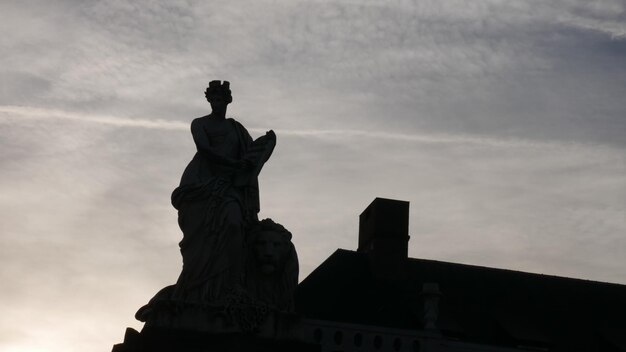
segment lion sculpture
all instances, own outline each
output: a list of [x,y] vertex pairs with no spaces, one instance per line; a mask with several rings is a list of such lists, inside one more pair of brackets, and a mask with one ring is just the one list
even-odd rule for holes
[[281,225],[270,219],[265,219],[258,222],[256,226],[250,231],[247,243],[247,255],[245,275],[245,289],[254,299],[275,309],[288,312],[293,311],[294,305],[293,299],[298,280],[298,260],[295,248],[291,240],[292,234]]

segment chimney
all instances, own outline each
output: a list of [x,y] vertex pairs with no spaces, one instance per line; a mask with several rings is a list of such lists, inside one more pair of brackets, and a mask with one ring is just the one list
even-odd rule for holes
[[408,232],[409,202],[382,198],[376,198],[363,212],[360,216],[358,252],[368,254],[371,271],[377,279],[388,281],[403,280],[406,276],[406,267],[408,255],[408,243],[409,237]]

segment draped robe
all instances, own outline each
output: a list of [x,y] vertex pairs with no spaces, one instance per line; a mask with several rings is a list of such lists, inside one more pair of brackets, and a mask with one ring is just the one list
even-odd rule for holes
[[[219,304],[227,294],[240,284],[243,267],[245,238],[233,234],[245,234],[246,224],[256,221],[259,208],[258,173],[271,154],[275,145],[275,135],[264,136],[254,141],[244,127],[233,119],[226,119],[235,126],[224,135],[208,135],[212,145],[215,140],[220,141],[209,153],[198,146],[198,150],[184,172],[179,186],[172,192],[172,204],[178,211],[179,217],[178,221],[184,237],[179,245],[183,260],[183,268],[172,294],[172,299],[178,301]],[[219,162],[224,156],[237,160],[247,159],[254,167],[244,170]],[[223,153],[231,155],[218,155]]]

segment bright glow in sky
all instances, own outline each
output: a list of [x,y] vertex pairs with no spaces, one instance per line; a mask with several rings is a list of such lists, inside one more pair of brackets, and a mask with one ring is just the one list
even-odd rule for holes
[[411,201],[410,256],[626,284],[626,15],[624,1],[555,0],[546,2],[481,0],[362,1],[164,1],[87,1],[51,0],[43,1],[2,1],[0,10],[0,120],[0,259],[0,351],[105,351],[122,340],[125,326],[141,328],[133,314],[163,286],[174,283],[182,266],[177,244],[182,237],[169,198],[194,150],[188,123],[211,110],[202,93],[211,79],[231,80],[234,100],[228,111],[256,137],[273,128],[278,136],[277,148],[261,174],[261,217],[271,217],[292,230],[301,262],[301,280],[337,248],[356,249],[358,214],[377,196]]

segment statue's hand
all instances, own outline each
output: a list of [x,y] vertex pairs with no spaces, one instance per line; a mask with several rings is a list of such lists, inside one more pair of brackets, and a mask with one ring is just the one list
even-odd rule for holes
[[267,131],[265,136],[264,136],[266,140],[266,143],[272,145],[276,145],[276,135],[273,130],[268,130],[270,131]]

